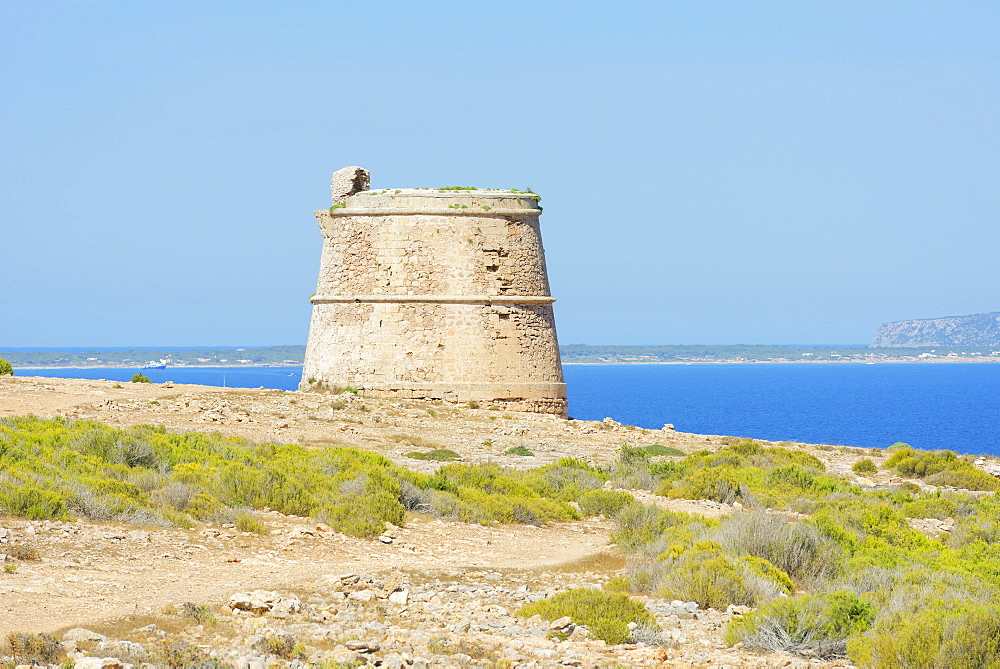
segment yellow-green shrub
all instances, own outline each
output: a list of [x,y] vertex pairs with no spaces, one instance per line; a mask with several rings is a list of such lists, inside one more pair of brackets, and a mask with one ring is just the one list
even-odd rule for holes
[[736,555],[747,554],[768,560],[795,579],[811,581],[832,576],[839,570],[843,551],[835,541],[827,537],[809,521],[789,522],[781,516],[759,512],[733,514],[724,519],[719,527],[712,535],[726,551]]
[[658,491],[660,495],[677,498],[692,499],[708,499],[725,503],[741,500],[748,502],[745,486],[752,483],[761,488],[765,475],[762,470],[754,468],[739,469],[730,465],[707,466],[696,469],[676,483],[665,482]]
[[970,464],[964,462],[959,465],[926,477],[927,482],[936,485],[941,485],[968,490],[981,491],[1000,491],[1000,479],[974,467]]
[[908,518],[930,518],[943,519],[954,516],[958,508],[958,502],[953,499],[938,496],[922,498],[905,503],[901,509],[902,515]]
[[883,669],[935,667],[1000,667],[1000,614],[994,606],[978,605],[967,602],[948,602],[939,600],[925,602],[919,610],[888,614],[880,617],[866,635],[848,641],[847,648],[850,658],[860,666]]
[[795,586],[790,576],[784,571],[766,559],[751,555],[746,555],[739,558],[739,564],[745,566],[752,572],[775,583],[787,594],[791,594],[794,590]]
[[877,467],[874,462],[874,461],[869,458],[865,458],[855,462],[852,466],[852,471],[859,475],[868,475],[877,472]]
[[9,515],[38,520],[43,519],[54,519],[65,520],[69,519],[65,502],[60,494],[51,490],[43,490],[31,485],[23,485],[9,484],[0,489],[0,510]]
[[599,489],[587,492],[579,498],[579,504],[584,514],[589,515],[602,515],[610,517],[616,514],[625,507],[636,502],[633,496],[625,492],[613,491]]
[[875,608],[851,592],[835,592],[830,594],[777,599],[729,624],[724,633],[724,640],[730,644],[741,642],[748,648],[770,652],[786,651],[824,658],[843,656],[847,650],[848,640],[859,635],[866,630],[875,618]]
[[623,643],[629,640],[630,634],[628,623],[633,622],[643,626],[655,626],[655,619],[642,605],[623,594],[588,588],[578,588],[559,593],[551,597],[526,605],[517,611],[518,616],[525,618],[537,615],[550,622],[567,615],[575,624],[587,626],[591,637],[602,639],[611,644]]
[[266,525],[255,515],[251,513],[241,513],[235,519],[235,526],[238,531],[243,532],[248,532],[258,534],[267,534],[268,531]]
[[[788,591],[787,587],[791,582],[787,574],[772,565],[767,569],[763,568],[764,559],[755,564],[750,560],[734,558],[724,553],[719,545],[710,541],[702,541],[694,544],[692,548],[678,551],[676,546],[662,556],[657,591],[662,598],[697,602],[701,607],[723,609],[730,605],[742,605],[755,606]],[[772,570],[776,580],[764,574]]]
[[40,664],[44,665],[53,664],[66,659],[66,651],[55,637],[47,634],[34,634],[15,632],[9,632],[6,637],[7,649],[11,654],[13,661],[10,666],[16,665],[20,666]]
[[[351,533],[380,532],[386,521],[401,524],[405,513],[401,482],[407,482],[407,504],[435,509],[477,522],[543,522],[576,518],[576,513],[566,502],[604,483],[596,471],[582,461],[568,459],[531,471],[521,472],[492,465],[449,465],[431,476],[403,470],[379,454],[347,448],[310,449],[290,444],[256,443],[241,439],[196,433],[169,434],[162,428],[143,426],[123,430],[85,421],[49,420],[27,417],[0,419],[0,508],[11,514],[31,517],[68,519],[70,510],[102,519],[163,519],[172,524],[189,526],[195,517],[203,521],[232,516],[234,509],[269,507],[283,513],[307,516],[320,513]],[[351,507],[356,504],[365,510],[361,518],[351,519]]]
[[887,459],[884,466],[893,469],[902,474],[926,478],[928,482],[937,485],[945,485],[969,490],[1000,491],[1000,480],[978,469],[965,459],[961,459],[955,452],[947,450],[927,451],[917,451],[911,447],[902,445]]
[[402,526],[405,515],[405,511],[397,498],[392,497],[388,492],[379,492],[337,496],[313,514],[318,519],[340,532],[354,536],[363,537],[378,535],[386,529],[386,521]]
[[669,529],[679,526],[684,526],[694,522],[717,524],[717,522],[680,512],[671,512],[652,506],[635,504],[624,506],[616,516],[616,527],[611,536],[612,540],[627,552],[637,550],[643,545],[661,542]]

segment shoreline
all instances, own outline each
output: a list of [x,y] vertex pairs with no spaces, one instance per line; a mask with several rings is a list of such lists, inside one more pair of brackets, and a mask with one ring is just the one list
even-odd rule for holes
[[[150,368],[119,365],[107,365],[85,366],[78,365],[50,366],[19,365],[15,367],[15,373],[19,370],[81,370],[114,369],[134,370],[138,372],[147,371],[165,371],[160,368],[148,369]],[[286,368],[301,367],[302,363],[277,363],[273,364],[261,364],[257,365],[245,364],[192,365],[179,365],[167,366],[165,370],[184,369],[201,369],[234,368],[259,369],[266,368]]]
[[704,360],[682,361],[627,361],[605,362],[562,362],[562,365],[589,365],[596,366],[619,365],[688,365],[711,364],[744,364],[748,365],[765,364],[893,364],[976,363],[981,364],[1000,363],[1000,357],[960,358],[948,358],[942,357],[921,359],[909,358],[858,359],[836,360]]
[[[1000,363],[1000,357],[956,358],[941,357],[920,359],[909,358],[856,359],[836,360],[693,360],[663,361],[624,361],[602,362],[562,362],[561,365],[598,366],[627,365],[709,365],[810,364],[950,364],[954,363],[967,364],[981,364]],[[303,363],[277,363],[256,365],[244,364],[191,365],[181,365],[167,366],[166,370],[181,369],[203,369],[232,368],[243,369],[288,368],[301,367]],[[79,365],[51,366],[20,365],[15,367],[15,373],[19,370],[68,370],[129,369],[141,372],[147,368],[119,365],[106,365],[84,366]]]

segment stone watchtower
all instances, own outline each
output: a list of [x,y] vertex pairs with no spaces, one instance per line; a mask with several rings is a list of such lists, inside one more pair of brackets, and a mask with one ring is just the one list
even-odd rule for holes
[[315,212],[324,238],[323,250],[300,389],[350,385],[366,396],[433,399],[501,405],[512,410],[566,414],[566,398],[538,219],[541,212],[537,195],[528,192],[458,188],[369,190],[368,171],[350,166],[333,174],[333,207]]

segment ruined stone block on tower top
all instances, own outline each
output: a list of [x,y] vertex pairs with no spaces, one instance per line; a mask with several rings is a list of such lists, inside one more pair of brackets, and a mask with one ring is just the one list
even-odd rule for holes
[[370,185],[370,175],[368,171],[358,166],[350,166],[341,169],[333,173],[331,184],[332,198],[335,205],[341,199],[362,191],[368,190]]

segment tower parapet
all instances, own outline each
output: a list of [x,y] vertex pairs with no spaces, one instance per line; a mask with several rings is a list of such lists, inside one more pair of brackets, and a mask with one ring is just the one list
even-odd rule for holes
[[360,177],[359,168],[346,168],[334,175],[334,207],[315,212],[324,241],[301,389],[329,386],[354,387],[367,396],[439,399],[458,402],[478,401],[514,410],[566,414],[566,397],[538,218],[541,212],[535,193],[487,189],[390,189],[353,191],[349,185],[338,192],[337,183],[367,185],[367,173]]

